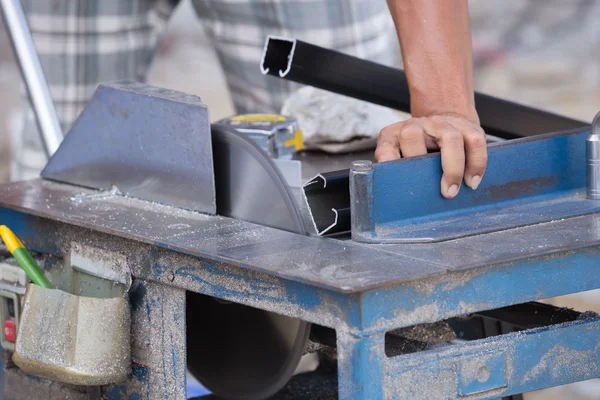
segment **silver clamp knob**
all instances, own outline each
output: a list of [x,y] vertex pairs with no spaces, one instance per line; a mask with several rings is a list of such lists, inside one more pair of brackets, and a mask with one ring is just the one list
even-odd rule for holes
[[586,141],[587,184],[587,199],[600,200],[600,113],[598,113],[593,120],[590,134]]

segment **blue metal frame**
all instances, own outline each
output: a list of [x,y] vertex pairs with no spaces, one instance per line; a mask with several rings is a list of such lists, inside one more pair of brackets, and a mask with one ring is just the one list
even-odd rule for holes
[[[339,360],[339,399],[405,398],[449,398],[469,395],[473,398],[491,398],[600,376],[600,368],[596,361],[600,323],[596,318],[461,344],[431,351],[388,358],[384,352],[384,332],[393,329],[488,309],[600,287],[600,275],[596,274],[600,256],[598,246],[588,247],[468,270],[452,272],[411,283],[406,283],[354,293],[339,293],[307,283],[293,281],[155,246],[126,241],[120,238],[96,232],[82,233],[81,229],[65,224],[2,209],[0,213],[28,243],[39,250],[51,251],[55,248],[39,234],[41,229],[52,234],[62,244],[74,239],[92,240],[100,246],[129,248],[128,259],[136,260],[131,269],[138,280],[131,296],[144,292],[133,302],[143,314],[156,317],[139,319],[139,331],[155,330],[161,338],[183,332],[186,317],[174,315],[165,302],[177,298],[177,306],[183,310],[181,294],[188,290],[296,317],[336,329]],[[173,363],[173,354],[185,354],[185,349],[174,341],[165,346],[159,341],[152,345],[158,358],[151,360],[134,359],[135,367],[129,382],[102,390],[111,399],[153,399],[151,387],[171,393],[173,399],[184,399],[186,394],[178,391],[185,386],[184,357]],[[163,324],[168,315],[176,323]],[[160,329],[156,331],[158,323],[171,333]]]
[[594,378],[600,376],[600,343],[598,339],[600,332],[600,318],[596,317],[545,328],[535,329],[469,342],[435,350],[395,357],[386,361],[386,383],[391,390],[388,394],[390,399],[441,399],[468,396],[479,399],[491,399]]
[[586,140],[590,130],[544,135],[536,137],[489,145],[489,161],[485,176],[477,191],[463,186],[456,199],[448,200],[441,195],[439,184],[442,174],[440,155],[432,155],[373,165],[370,171],[350,175],[354,188],[351,192],[353,224],[352,233],[355,240],[374,243],[433,242],[452,239],[592,213],[600,211],[600,202],[586,199]]

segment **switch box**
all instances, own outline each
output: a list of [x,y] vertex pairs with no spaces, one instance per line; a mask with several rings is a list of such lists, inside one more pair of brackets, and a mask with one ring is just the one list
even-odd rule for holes
[[0,343],[3,349],[7,351],[14,351],[17,334],[20,309],[20,296],[16,293],[0,290],[0,321],[2,328],[0,336]]

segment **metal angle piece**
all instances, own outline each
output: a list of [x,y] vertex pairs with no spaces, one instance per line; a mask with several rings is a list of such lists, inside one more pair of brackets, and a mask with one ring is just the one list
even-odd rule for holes
[[211,135],[208,110],[199,97],[133,82],[121,82],[100,85],[56,153],[50,160],[41,174],[46,179],[102,190],[118,189],[118,191],[133,197],[209,214],[216,213]]
[[[270,36],[266,40],[261,63],[262,73],[307,85],[405,112],[410,112],[410,97],[407,79],[404,71],[386,66],[307,43],[296,39]],[[501,138],[510,139],[589,126],[588,123],[479,93],[475,93],[475,102],[482,126],[487,133]]]
[[[220,301],[210,297],[188,292],[187,297],[187,319],[188,367],[190,372],[204,385],[214,393],[228,399],[266,399],[281,389],[289,380],[297,367],[307,342],[311,324],[300,320],[238,304]],[[234,128],[221,124],[213,124],[212,131],[217,197],[217,214],[301,234],[306,234],[298,205],[285,179],[273,161],[254,142],[238,133]]]
[[547,222],[599,212],[600,202],[586,199],[585,193],[586,179],[585,144],[589,131],[571,131],[506,142],[490,146],[488,154],[489,159],[485,177],[477,191],[464,186],[458,196],[450,200],[442,197],[438,189],[442,174],[440,155],[431,155],[378,164],[354,162],[350,175],[350,186],[352,233],[353,240],[369,243],[414,243],[437,242]]

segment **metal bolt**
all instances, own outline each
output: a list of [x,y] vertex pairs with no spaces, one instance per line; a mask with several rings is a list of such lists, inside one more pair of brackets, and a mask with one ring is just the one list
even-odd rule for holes
[[80,246],[78,244],[74,244],[73,246],[73,250],[75,251],[79,251],[80,250]]
[[478,369],[476,377],[479,382],[484,383],[488,381],[490,377],[491,373],[490,368],[485,365],[483,366],[482,366]]
[[358,172],[367,172],[373,169],[373,164],[371,161],[365,160],[357,160],[352,162],[351,167],[352,170]]
[[587,199],[600,200],[600,112],[595,117],[592,124],[591,132],[586,141],[587,186]]
[[171,282],[173,282],[175,278],[175,276],[174,272],[170,271],[167,276],[167,279]]

